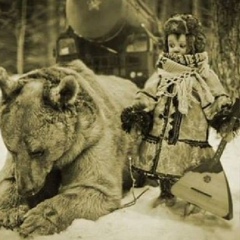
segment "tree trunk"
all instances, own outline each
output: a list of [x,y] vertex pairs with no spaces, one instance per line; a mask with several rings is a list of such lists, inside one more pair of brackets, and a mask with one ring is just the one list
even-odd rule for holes
[[192,13],[196,18],[200,19],[202,18],[201,11],[202,7],[201,6],[201,1],[199,0],[195,0],[193,1],[192,2]]
[[171,1],[167,0],[161,0],[159,16],[161,21],[164,22],[170,17],[169,14],[168,10],[171,3]]
[[18,74],[22,74],[24,71],[24,48],[26,29],[26,23],[27,5],[27,0],[23,0],[21,1],[20,16],[20,23],[17,36],[17,72]]
[[59,22],[58,9],[59,3],[55,0],[49,0],[47,1],[48,17],[48,22],[47,26],[48,30],[48,43],[47,48],[48,46],[47,53],[47,57],[49,66],[50,65],[54,64],[55,62],[54,54],[53,53],[56,45],[56,41],[59,33],[59,27],[58,20]]
[[240,0],[213,0],[213,10],[214,22],[213,20],[215,35],[215,40],[213,46],[213,60],[214,68],[217,73],[222,81],[225,87],[233,98],[240,96],[239,92],[240,84],[240,13]]

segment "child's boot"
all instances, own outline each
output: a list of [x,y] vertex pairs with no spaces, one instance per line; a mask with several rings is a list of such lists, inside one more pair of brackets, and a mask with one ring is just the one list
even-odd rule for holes
[[174,205],[176,202],[176,198],[171,192],[171,188],[174,183],[175,183],[173,179],[171,178],[162,178],[160,181],[161,193],[159,199],[160,197],[161,201],[165,202],[166,206],[170,207]]
[[160,181],[160,196],[154,201],[153,206],[154,208],[166,202],[167,196],[166,183],[165,179],[161,178]]
[[153,205],[154,208],[160,204],[166,203],[166,206],[170,207],[174,205],[176,201],[176,197],[171,193],[171,188],[172,184],[171,183],[171,179],[167,178],[161,178],[160,181],[160,188],[161,192],[159,197],[156,200]]
[[167,184],[166,182],[167,186],[168,196],[166,202],[166,206],[170,207],[174,205],[175,205],[176,201],[176,197],[171,193],[171,189],[174,183],[176,182],[174,178],[168,178],[167,180]]

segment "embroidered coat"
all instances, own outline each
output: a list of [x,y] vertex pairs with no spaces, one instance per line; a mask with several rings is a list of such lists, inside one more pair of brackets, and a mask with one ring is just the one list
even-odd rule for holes
[[181,176],[186,171],[198,165],[203,161],[210,160],[214,153],[213,148],[208,144],[209,122],[224,106],[232,104],[230,97],[227,95],[217,75],[209,68],[207,52],[191,55],[186,55],[164,54],[160,56],[157,64],[158,70],[146,83],[144,89],[138,92],[136,97],[135,104],[142,104],[146,106],[145,111],[153,111],[154,115],[154,121],[153,128],[148,136],[144,137],[139,149],[139,154],[141,156],[133,161],[133,166],[136,168],[152,174]]

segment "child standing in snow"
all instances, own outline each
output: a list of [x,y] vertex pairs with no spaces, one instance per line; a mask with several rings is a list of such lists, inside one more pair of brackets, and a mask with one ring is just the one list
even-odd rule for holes
[[[139,158],[133,159],[132,165],[134,169],[149,175],[154,176],[160,180],[160,186],[161,192],[158,202],[171,206],[175,204],[176,198],[171,192],[172,185],[187,171],[205,161],[210,160],[214,152],[208,141],[209,127],[212,126],[219,130],[223,119],[229,112],[232,105],[232,101],[224,89],[218,77],[210,68],[208,64],[208,55],[205,49],[206,38],[203,33],[201,25],[197,19],[191,15],[185,14],[180,15],[178,14],[167,20],[164,26],[165,42],[165,50],[159,57],[157,64],[157,71],[146,83],[144,89],[138,92],[134,103],[131,109],[135,109],[131,113],[126,108],[122,115],[123,127],[125,123],[125,130],[129,131],[131,127],[126,127],[129,117],[133,112],[135,113],[140,109],[143,113],[147,112],[152,114],[153,123],[150,130],[147,134],[143,134],[143,138],[139,148]],[[144,130],[146,132],[146,126]]]

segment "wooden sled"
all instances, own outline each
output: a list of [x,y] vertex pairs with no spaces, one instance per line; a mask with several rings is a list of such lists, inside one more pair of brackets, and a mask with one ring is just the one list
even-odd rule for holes
[[240,115],[240,99],[237,99],[233,107],[232,117],[226,132],[229,133],[224,137],[223,137],[216,151],[214,156],[211,160],[204,163],[188,172],[175,183],[172,188],[171,192],[178,197],[184,200],[201,208],[214,214],[227,220],[231,220],[233,217],[233,207],[230,189],[226,175],[221,164],[220,159],[227,143],[228,134],[230,134],[237,119]]

